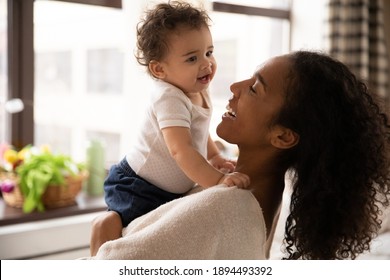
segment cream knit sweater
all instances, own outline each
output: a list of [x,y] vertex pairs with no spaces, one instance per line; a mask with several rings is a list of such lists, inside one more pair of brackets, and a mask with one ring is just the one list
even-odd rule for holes
[[99,249],[97,256],[90,259],[136,259],[140,260],[155,259],[179,259],[183,260],[196,259],[225,259],[265,259],[267,254],[266,243],[266,231],[264,219],[261,209],[257,201],[249,191],[223,185],[219,185],[175,200],[165,204],[151,212],[135,220],[124,229],[122,238],[107,242]]

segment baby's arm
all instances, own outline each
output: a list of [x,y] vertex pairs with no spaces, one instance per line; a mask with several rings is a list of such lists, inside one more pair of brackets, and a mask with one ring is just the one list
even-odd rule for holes
[[220,150],[219,149],[216,144],[211,138],[209,135],[208,139],[207,152],[207,158],[211,165],[217,169],[224,173],[230,173],[234,171],[236,165],[236,161],[227,159],[221,156]]
[[167,127],[162,130],[163,136],[171,155],[184,172],[191,180],[204,187],[208,187],[223,183],[229,186],[236,186],[240,188],[245,188],[250,184],[249,176],[238,172],[236,172],[225,174],[210,165],[206,159],[193,147],[192,142],[191,134],[188,128],[182,127]]

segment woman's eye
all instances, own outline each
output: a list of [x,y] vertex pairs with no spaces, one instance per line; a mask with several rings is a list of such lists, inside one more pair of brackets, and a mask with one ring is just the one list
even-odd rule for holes
[[256,93],[256,92],[253,86],[250,86],[249,89],[250,93],[253,93],[251,94],[255,93]]

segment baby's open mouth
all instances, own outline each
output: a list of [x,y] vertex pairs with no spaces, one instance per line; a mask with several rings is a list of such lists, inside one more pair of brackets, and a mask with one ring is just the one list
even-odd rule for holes
[[210,79],[210,74],[208,74],[204,76],[198,78],[198,80],[205,82],[208,82]]

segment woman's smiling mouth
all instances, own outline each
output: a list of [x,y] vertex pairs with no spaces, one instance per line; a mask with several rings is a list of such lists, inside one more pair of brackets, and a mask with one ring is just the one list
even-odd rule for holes
[[235,110],[234,112],[233,109],[228,105],[227,104],[226,108],[228,111],[224,113],[223,117],[226,117],[232,120],[235,120],[237,115],[236,114]]

